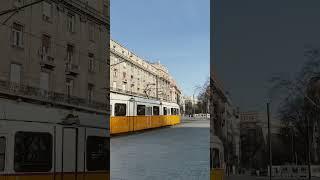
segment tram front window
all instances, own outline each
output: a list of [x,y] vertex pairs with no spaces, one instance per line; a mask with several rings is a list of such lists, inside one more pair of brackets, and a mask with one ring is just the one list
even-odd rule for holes
[[51,170],[52,166],[52,138],[51,134],[47,133],[37,132],[17,132],[15,136],[14,157],[14,170],[17,172],[47,172]]
[[109,140],[107,137],[89,136],[88,135],[87,142],[87,153],[86,157],[87,161],[87,167],[88,171],[93,171],[110,170],[110,163],[109,165],[110,155]]
[[0,171],[4,171],[5,165],[5,159],[6,145],[6,141],[5,137],[0,137]]

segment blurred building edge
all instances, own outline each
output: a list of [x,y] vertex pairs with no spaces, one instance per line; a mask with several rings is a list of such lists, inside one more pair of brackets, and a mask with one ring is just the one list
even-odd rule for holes
[[111,73],[110,78],[110,88],[111,92],[115,93],[128,95],[147,98],[152,99],[156,99],[167,102],[173,102],[179,104],[181,109],[181,113],[183,113],[184,108],[184,101],[181,89],[175,80],[170,74],[167,68],[159,62],[152,63],[142,58],[135,54],[119,43],[114,40],[110,40],[110,69]]
[[235,173],[238,171],[240,160],[240,125],[239,112],[239,108],[234,106],[230,98],[227,93],[223,90],[221,84],[217,83],[216,78],[211,78],[210,83],[210,110],[211,114],[210,117],[210,121],[211,129],[210,127],[211,139],[212,140],[214,135],[220,138],[223,143],[224,147],[224,151],[226,167],[226,171],[228,171],[231,173]]
[[[63,121],[70,113],[79,118],[81,125],[92,125],[94,121],[99,127],[108,128],[109,104],[108,92],[109,88],[109,39],[110,35],[109,8],[109,0],[97,0],[86,2],[79,0],[63,0],[59,1],[47,0],[29,7],[22,9],[0,26],[0,47],[1,51],[0,72],[0,118],[5,119],[47,122],[56,123]],[[1,2],[1,11],[18,7],[31,2],[32,1],[10,0]],[[0,17],[2,24],[10,15]]]
[[267,157],[266,158],[267,151],[267,147],[265,135],[264,130],[261,124],[264,120],[263,119],[262,113],[255,111],[248,112],[240,112],[240,121],[241,155],[241,167],[249,169],[253,168],[257,169],[266,167]]

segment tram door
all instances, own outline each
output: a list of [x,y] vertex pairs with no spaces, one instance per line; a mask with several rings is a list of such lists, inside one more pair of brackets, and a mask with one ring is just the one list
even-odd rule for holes
[[1,134],[0,132],[0,180],[7,180],[7,176],[5,174],[6,165],[7,163],[6,164],[7,160],[6,158],[7,152],[7,136],[5,134]]
[[130,130],[128,131],[134,131],[134,123],[135,119],[134,115],[135,116],[134,112],[135,108],[135,102],[133,101],[129,101],[129,105],[128,108],[129,106],[128,110],[128,114],[129,118],[128,118],[130,122],[129,121],[130,125],[129,123]]
[[78,129],[76,128],[63,128],[63,132],[62,153],[62,180],[76,180],[77,178],[77,162],[78,146],[77,148],[78,140]]

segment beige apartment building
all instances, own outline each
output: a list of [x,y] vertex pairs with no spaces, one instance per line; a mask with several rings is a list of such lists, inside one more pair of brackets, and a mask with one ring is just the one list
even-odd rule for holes
[[[109,84],[109,70],[108,66],[109,56],[109,31],[110,27],[109,16],[109,0],[62,0],[58,1],[54,0],[47,0],[20,10],[13,14],[0,16],[0,49],[1,53],[0,70],[0,87],[1,97],[26,100],[33,103],[44,104],[41,102],[46,102],[52,104],[57,104],[66,109],[74,109],[83,111],[107,114],[108,110],[109,98],[106,94]],[[10,9],[24,6],[36,1],[33,0],[7,0],[1,1],[0,11],[4,11]]]
[[174,102],[180,104],[181,90],[174,79],[170,74],[167,68],[159,62],[152,63],[142,58],[135,54],[119,43],[113,40],[110,40],[110,69],[111,73],[110,80],[110,86],[111,92],[115,93],[119,93],[128,95],[139,96],[156,99],[169,102]]

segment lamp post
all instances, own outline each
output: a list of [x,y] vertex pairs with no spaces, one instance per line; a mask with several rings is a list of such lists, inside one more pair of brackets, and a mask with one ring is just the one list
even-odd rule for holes
[[193,109],[193,117],[195,113],[195,95],[196,91],[200,89],[200,87],[198,86],[196,86],[193,93],[193,107],[192,105]]
[[267,110],[268,126],[268,138],[269,154],[269,179],[271,180],[272,178],[272,156],[271,141],[271,137],[270,122],[270,103],[267,103]]

